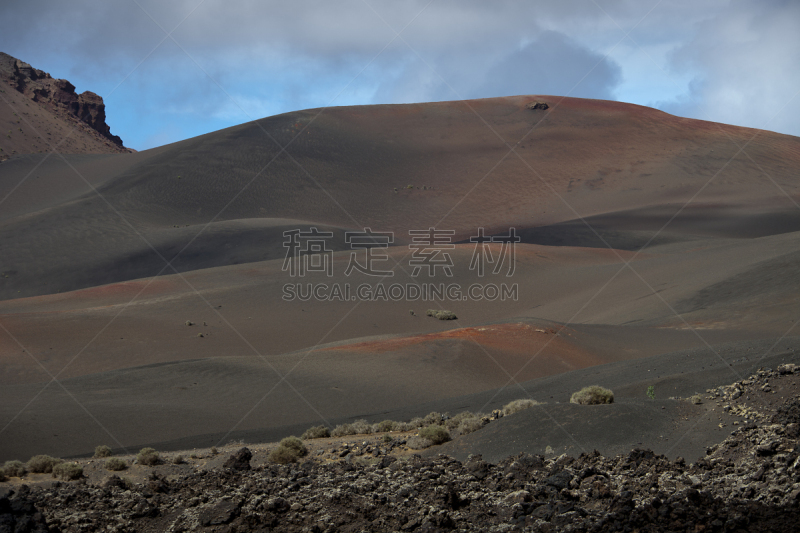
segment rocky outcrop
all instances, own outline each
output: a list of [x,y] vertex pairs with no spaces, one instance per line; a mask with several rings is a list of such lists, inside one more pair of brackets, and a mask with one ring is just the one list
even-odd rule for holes
[[250,460],[252,459],[252,454],[247,447],[241,449],[234,454],[230,456],[224,465],[224,468],[236,470],[250,470],[251,468]]
[[[104,484],[92,485],[85,480],[67,483],[57,482],[50,488],[23,487],[0,502],[0,524],[24,522],[27,531],[40,531],[45,519],[51,532],[114,531],[232,532],[236,531],[337,532],[364,531],[598,532],[615,531],[665,532],[669,531],[794,532],[800,519],[800,396],[794,395],[776,404],[760,403],[752,408],[760,414],[747,424],[736,428],[723,442],[707,450],[706,456],[690,464],[680,458],[673,460],[641,448],[609,459],[594,451],[577,457],[519,454],[493,465],[474,455],[463,463],[444,455],[426,459],[417,455],[402,460],[386,455],[369,462],[343,461],[321,464],[312,460],[302,464],[250,466],[251,452],[245,447],[232,454],[222,468],[202,469],[175,476],[153,470],[144,482],[136,484],[114,477]],[[772,386],[796,390],[800,376],[794,370],[785,372],[763,371],[722,390],[720,399],[739,389],[742,395],[726,404],[754,395],[768,379]]]
[[545,110],[549,109],[549,105],[547,103],[543,102],[531,102],[526,105],[527,110],[528,109],[533,110]]
[[7,494],[0,496],[0,532],[27,533],[47,533],[50,531],[43,516],[35,507],[28,497],[30,491],[28,487],[24,487],[15,494],[12,492],[10,499]]
[[0,77],[9,85],[35,102],[46,107],[58,115],[66,115],[85,123],[102,136],[120,148],[124,148],[123,143],[119,136],[112,135],[109,127],[106,123],[105,105],[102,98],[93,92],[86,91],[78,95],[75,91],[75,86],[67,80],[54,78],[48,73],[35,68],[30,65],[7,54],[0,52]]

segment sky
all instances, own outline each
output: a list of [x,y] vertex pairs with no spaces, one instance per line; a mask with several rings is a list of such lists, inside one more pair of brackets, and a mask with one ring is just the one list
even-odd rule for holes
[[454,100],[527,94],[542,94],[623,101],[653,107],[675,115],[800,135],[800,0],[564,0],[560,1],[448,0],[296,0],[288,1],[252,0],[4,0],[0,6],[0,50],[70,82],[80,91],[90,90],[105,98],[108,125],[129,147],[144,150],[271,115],[317,107]]

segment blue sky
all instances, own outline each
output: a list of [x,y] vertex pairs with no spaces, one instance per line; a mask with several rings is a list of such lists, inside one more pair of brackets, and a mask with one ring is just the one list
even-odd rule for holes
[[103,96],[112,133],[120,135],[127,146],[142,150],[278,113],[320,106],[416,102],[528,94],[552,94],[617,100],[655,107],[673,114],[800,135],[800,1],[671,0],[564,0],[560,2],[446,0],[379,1],[375,0],[319,1],[120,0],[110,1],[5,0],[0,8],[0,49],[60,78],[69,79],[79,91],[90,90]]

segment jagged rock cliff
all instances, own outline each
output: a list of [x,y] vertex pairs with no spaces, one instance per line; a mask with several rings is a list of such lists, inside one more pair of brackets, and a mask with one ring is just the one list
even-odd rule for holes
[[[0,52],[0,80],[31,101],[35,102],[60,119],[69,123],[79,122],[87,125],[103,139],[99,139],[107,149],[95,147],[80,151],[94,152],[98,151],[125,152],[132,151],[124,147],[121,137],[112,134],[106,120],[105,105],[101,96],[87,90],[80,94],[76,93],[74,85],[67,80],[54,78],[49,74],[7,54]],[[12,108],[13,102],[6,102]],[[79,130],[86,131],[82,126]],[[89,145],[96,144],[89,141]]]

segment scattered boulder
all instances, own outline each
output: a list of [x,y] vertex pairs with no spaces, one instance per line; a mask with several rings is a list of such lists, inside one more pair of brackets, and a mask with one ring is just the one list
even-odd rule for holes
[[428,309],[426,313],[427,316],[439,319],[440,320],[454,320],[458,318],[452,311],[446,310],[442,310]]
[[536,102],[527,103],[526,108],[530,110],[545,110],[549,109],[549,105],[545,102],[538,101]]
[[252,452],[247,447],[243,447],[235,453],[231,455],[223,465],[225,469],[240,470],[250,470],[251,468],[250,460],[252,459]]

